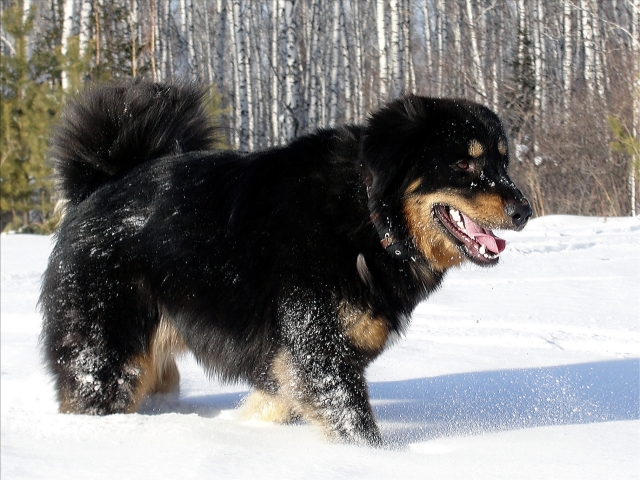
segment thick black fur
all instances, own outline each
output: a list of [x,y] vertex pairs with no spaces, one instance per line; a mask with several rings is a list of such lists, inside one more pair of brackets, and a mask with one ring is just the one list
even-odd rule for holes
[[[364,369],[383,347],[371,352],[357,346],[346,334],[340,314],[347,308],[384,320],[390,334],[404,331],[414,307],[439,285],[445,271],[434,267],[413,240],[403,211],[408,187],[419,179],[419,192],[456,191],[470,198],[478,191],[489,191],[519,205],[527,202],[506,176],[507,158],[486,155],[484,172],[494,186],[451,168],[467,155],[467,141],[480,136],[489,145],[505,133],[493,112],[470,102],[409,97],[393,102],[371,116],[366,124],[319,131],[284,146],[253,153],[213,150],[214,132],[202,108],[200,89],[186,85],[161,85],[140,81],[90,90],[68,106],[52,142],[51,155],[61,196],[67,203],[43,284],[40,302],[44,314],[43,345],[65,411],[101,414],[131,411],[143,372],[134,360],[149,353],[151,339],[162,318],[172,325],[203,367],[227,381],[244,380],[270,395],[278,396],[284,387],[274,371],[274,362],[280,357],[294,382],[292,400],[300,415],[321,424],[327,432],[344,441],[378,444],[380,437],[368,400]],[[406,254],[397,259],[380,245],[380,232],[388,229]]]

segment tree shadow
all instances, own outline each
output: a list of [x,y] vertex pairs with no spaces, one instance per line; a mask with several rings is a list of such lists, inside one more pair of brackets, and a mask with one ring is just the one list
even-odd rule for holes
[[640,359],[626,359],[621,360],[552,367],[469,373],[387,382],[373,382],[370,387],[372,402],[386,441],[392,446],[402,446],[409,443],[451,436],[467,435],[552,425],[580,424],[621,420],[634,420],[640,418]]

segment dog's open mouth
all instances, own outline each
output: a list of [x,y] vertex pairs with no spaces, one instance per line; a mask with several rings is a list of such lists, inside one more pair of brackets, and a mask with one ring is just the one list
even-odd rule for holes
[[475,223],[472,219],[453,207],[439,204],[434,207],[434,212],[443,226],[458,242],[461,246],[463,251],[469,258],[477,263],[484,264],[495,264],[499,259],[499,254],[505,249],[506,241],[494,235],[492,231],[484,228]]

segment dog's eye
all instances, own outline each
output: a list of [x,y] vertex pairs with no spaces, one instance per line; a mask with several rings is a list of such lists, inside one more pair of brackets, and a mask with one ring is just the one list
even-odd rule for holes
[[466,160],[461,160],[455,164],[455,166],[458,170],[467,171],[473,171],[474,169],[474,163]]

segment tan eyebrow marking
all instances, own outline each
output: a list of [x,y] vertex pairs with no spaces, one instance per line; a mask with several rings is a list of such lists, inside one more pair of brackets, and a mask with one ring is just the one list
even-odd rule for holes
[[499,141],[497,146],[499,154],[501,155],[505,155],[507,152],[507,146],[505,141],[501,139]]
[[476,158],[480,156],[484,153],[485,149],[485,148],[478,140],[474,139],[470,141],[469,146],[468,152],[470,156]]

